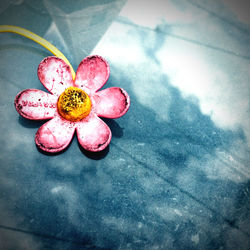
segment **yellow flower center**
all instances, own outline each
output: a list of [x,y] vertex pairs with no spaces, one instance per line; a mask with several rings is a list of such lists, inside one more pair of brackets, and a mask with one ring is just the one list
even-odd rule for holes
[[76,87],[68,87],[60,96],[57,105],[59,114],[64,118],[71,121],[79,121],[84,118],[88,116],[91,110],[91,101],[88,95],[82,90]]

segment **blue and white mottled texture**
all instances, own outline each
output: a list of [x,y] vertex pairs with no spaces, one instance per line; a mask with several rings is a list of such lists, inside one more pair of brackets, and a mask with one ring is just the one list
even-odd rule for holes
[[121,8],[124,1],[95,1],[87,4],[77,0],[75,5],[60,5],[58,1],[43,0],[36,4],[31,1],[18,1],[1,11],[0,22],[23,26],[45,37],[61,49],[75,67],[87,54],[100,54],[110,62],[111,75],[106,87],[118,85],[127,90],[131,98],[131,108],[125,116],[117,120],[105,120],[111,128],[113,136],[109,149],[99,155],[81,151],[75,137],[67,152],[53,156],[43,154],[35,148],[34,135],[43,122],[28,121],[18,116],[14,108],[13,101],[17,93],[26,88],[42,89],[36,74],[37,65],[48,53],[32,42],[11,34],[1,34],[0,49],[0,82],[1,86],[0,99],[1,118],[0,189],[0,249],[186,249],[250,249],[250,158],[250,119],[249,112],[250,86],[249,82],[250,70],[250,30],[249,19],[245,12],[248,6],[241,0],[238,5],[230,1],[208,1],[199,0],[177,1],[128,1],[107,31],[108,26]]

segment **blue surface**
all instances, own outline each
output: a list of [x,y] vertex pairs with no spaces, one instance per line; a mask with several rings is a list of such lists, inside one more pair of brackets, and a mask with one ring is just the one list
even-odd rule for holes
[[100,54],[110,62],[111,76],[104,88],[118,86],[126,89],[131,98],[131,107],[126,115],[116,120],[105,120],[112,130],[113,137],[110,145],[105,151],[98,153],[87,153],[80,148],[75,137],[67,150],[61,154],[47,155],[37,149],[34,142],[34,135],[43,122],[29,121],[19,116],[14,107],[13,100],[19,91],[29,88],[44,89],[36,75],[37,66],[44,57],[51,55],[44,49],[22,37],[12,34],[0,34],[0,85],[1,138],[0,169],[0,249],[221,249],[250,249],[250,243],[250,161],[249,70],[250,50],[249,46],[250,34],[249,20],[244,10],[248,8],[242,0],[238,6],[229,1],[152,1],[146,3],[142,1],[76,1],[73,6],[70,1],[44,1],[1,1],[0,24],[14,24],[29,29],[49,40],[63,52],[75,68],[84,57],[90,54]]

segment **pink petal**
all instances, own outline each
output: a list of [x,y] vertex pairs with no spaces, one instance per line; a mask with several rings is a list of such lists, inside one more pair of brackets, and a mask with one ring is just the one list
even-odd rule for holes
[[24,90],[17,95],[14,102],[17,112],[22,116],[28,119],[37,120],[41,120],[48,119],[54,117],[55,111],[56,111],[57,101],[57,97],[43,91],[34,89],[26,89],[28,90]]
[[39,128],[37,132],[35,137],[35,141],[38,147],[44,151],[54,153],[58,152],[66,148],[69,144],[72,139],[74,132],[75,128],[75,124],[63,119],[59,116],[56,116],[56,117],[49,121]]
[[100,151],[106,148],[110,142],[111,138],[111,132],[108,126],[99,118],[95,115],[89,115],[89,116],[77,124],[76,131],[77,129],[77,135],[80,145],[86,150],[95,152]]
[[99,56],[89,56],[82,60],[77,70],[76,75],[75,86],[80,88],[87,92],[87,93],[94,92],[100,89],[107,81],[109,76],[110,70],[109,66],[105,59]]
[[94,102],[94,106],[96,114],[99,116],[107,118],[118,118],[122,116],[128,111],[130,104],[130,100],[129,96],[126,91],[121,88],[116,87],[112,87],[98,92],[92,97]]
[[51,56],[42,60],[38,67],[38,69],[37,73],[39,78],[41,82],[47,90],[54,94],[58,96],[59,95],[67,88],[73,85],[73,81],[72,76],[69,65],[66,64],[62,59],[52,56]]

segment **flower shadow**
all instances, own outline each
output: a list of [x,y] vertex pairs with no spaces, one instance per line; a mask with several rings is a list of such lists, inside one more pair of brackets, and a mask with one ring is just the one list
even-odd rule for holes
[[102,118],[103,121],[108,125],[111,130],[112,134],[113,137],[120,138],[123,136],[123,132],[124,128],[120,127],[119,123],[112,119]]
[[109,151],[109,146],[107,146],[104,150],[97,152],[93,152],[85,150],[79,143],[78,141],[78,143],[79,147],[81,152],[87,157],[93,160],[100,160],[106,157]]
[[31,120],[24,118],[21,116],[20,115],[18,119],[19,125],[20,123],[23,127],[30,128],[38,128],[44,124],[47,120]]

